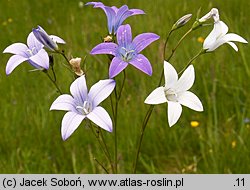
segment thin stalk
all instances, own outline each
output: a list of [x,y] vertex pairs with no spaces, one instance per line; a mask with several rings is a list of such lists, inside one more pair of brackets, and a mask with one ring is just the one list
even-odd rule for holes
[[44,71],[44,72],[48,77],[52,83],[53,83],[57,90],[61,95],[63,94],[56,82],[56,80],[52,80],[54,79],[49,75],[47,71]]
[[95,158],[93,158],[104,170],[108,175],[109,173],[105,167]]

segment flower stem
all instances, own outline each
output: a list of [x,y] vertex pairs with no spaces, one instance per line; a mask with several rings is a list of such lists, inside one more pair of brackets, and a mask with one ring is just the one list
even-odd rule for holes
[[93,158],[104,170],[108,175],[109,173],[105,167],[95,158]]
[[46,69],[45,71],[42,72],[45,73],[50,80],[54,85],[59,93],[62,95],[63,94],[56,82],[56,79],[54,71],[53,70],[54,79],[51,77],[47,71]]

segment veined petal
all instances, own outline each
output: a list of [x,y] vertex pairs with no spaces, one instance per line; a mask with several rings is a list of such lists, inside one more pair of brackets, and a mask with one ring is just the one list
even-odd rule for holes
[[100,43],[91,50],[90,54],[110,54],[115,56],[117,51],[118,45],[114,43]]
[[36,64],[45,69],[49,69],[49,57],[47,53],[44,49],[41,49],[38,53],[33,56],[32,55],[29,59],[35,63]]
[[165,95],[164,88],[165,87],[159,87],[157,88],[149,94],[149,95],[144,102],[144,103],[149,104],[154,104],[152,105],[159,104],[167,102],[167,99]]
[[66,44],[66,43],[63,39],[59,37],[54,35],[50,35],[51,39],[55,42],[57,43]]
[[85,75],[82,75],[82,76],[78,78],[72,83],[70,87],[70,91],[74,98],[75,99],[76,99],[78,103],[83,104],[83,102],[87,99],[88,95],[88,91],[86,83]]
[[203,107],[201,102],[197,96],[193,93],[189,91],[185,91],[187,92],[184,92],[180,94],[178,94],[178,100],[180,103],[181,104],[192,109],[196,111],[203,111]]
[[3,52],[4,53],[10,53],[22,56],[23,57],[28,57],[27,54],[28,47],[25,44],[21,43],[15,43],[11,45],[6,48],[5,49]]
[[119,9],[115,6],[110,7],[113,9],[115,13],[117,13]]
[[238,51],[238,48],[235,43],[231,42],[226,42],[236,51]]
[[114,57],[111,62],[109,69],[109,78],[113,78],[117,75],[124,69],[127,67],[128,63],[120,59],[121,58]]
[[157,40],[161,37],[153,33],[142,33],[144,34],[140,34],[135,37],[132,43],[134,44],[136,52],[138,53],[140,52],[148,46],[148,45]]
[[182,75],[177,82],[175,86],[176,87],[172,87],[176,90],[177,94],[179,92],[183,92],[189,90],[192,86],[194,82],[195,78],[195,74],[193,65],[190,65],[183,73]]
[[27,40],[27,44],[30,50],[32,50],[33,48],[37,49],[35,50],[38,51],[42,49],[43,48],[43,44],[39,42],[35,36],[34,35],[32,31],[28,36]]
[[168,101],[168,122],[170,127],[171,127],[177,122],[180,117],[182,112],[182,108],[180,104],[177,102]]
[[112,132],[112,121],[109,115],[105,109],[99,106],[95,108],[94,109],[94,110],[87,115],[88,120],[89,119],[97,125],[105,130],[110,131],[108,132]]
[[14,55],[12,56],[11,56],[7,63],[6,68],[6,74],[8,75],[19,65],[23,62],[29,59],[19,55]]
[[130,9],[128,10],[132,12],[132,16],[133,15],[145,14],[146,13],[142,10],[138,9]]
[[173,86],[177,83],[178,77],[178,75],[175,69],[169,62],[165,61],[164,62],[164,68],[165,84],[166,88],[172,88],[172,86]]
[[76,107],[73,97],[67,94],[62,94],[64,95],[60,95],[52,104],[50,108],[50,110],[57,110],[70,111],[74,111],[77,109],[75,109]]
[[118,29],[120,25],[121,26],[124,20],[133,14],[133,12],[129,11],[128,6],[126,5],[122,5],[124,6],[120,7],[116,14],[116,16],[114,24],[114,32],[115,34]]
[[93,108],[97,106],[98,105],[110,95],[115,87],[116,82],[112,79],[107,79],[105,80],[101,80],[92,86],[90,89],[88,96],[92,101],[92,104]]
[[131,28],[129,24],[125,24],[127,25],[123,25],[118,28],[117,33],[117,39],[118,45],[126,48],[129,45],[127,44],[131,44],[132,40],[132,35]]
[[149,61],[144,55],[140,54],[137,55],[137,56],[132,59],[129,63],[135,67],[148,75],[150,75],[151,77],[152,73],[152,67]]
[[115,11],[110,7],[104,6],[103,8],[101,7],[99,7],[103,9],[107,17],[108,27],[109,34],[111,34],[113,29],[116,15]]
[[84,5],[93,5],[94,8],[100,8],[106,6],[101,2],[89,2]]
[[61,132],[62,139],[65,140],[75,131],[86,116],[77,114],[78,113],[72,112],[67,112],[64,116],[62,121]]

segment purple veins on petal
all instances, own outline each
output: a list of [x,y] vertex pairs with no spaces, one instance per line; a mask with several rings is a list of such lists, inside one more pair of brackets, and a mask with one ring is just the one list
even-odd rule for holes
[[114,57],[110,65],[109,70],[109,78],[113,78],[117,75],[128,66],[128,63],[120,59],[121,58]]
[[90,54],[108,54],[113,55],[115,56],[117,51],[118,45],[114,43],[110,42],[111,43],[102,43],[98,45],[91,50]]
[[144,55],[140,54],[138,54],[134,59],[130,61],[131,66],[132,65],[143,72],[150,76],[152,75],[152,67],[149,61]]
[[148,45],[157,40],[161,37],[153,33],[142,33],[144,34],[140,34],[134,38],[133,43],[135,47],[135,51],[136,49],[137,53],[139,53],[148,46]]

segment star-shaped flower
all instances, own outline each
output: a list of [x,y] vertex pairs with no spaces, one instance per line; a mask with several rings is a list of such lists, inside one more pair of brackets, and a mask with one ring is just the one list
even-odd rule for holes
[[88,5],[93,5],[95,9],[96,8],[101,8],[105,13],[107,17],[108,22],[108,26],[109,34],[112,34],[112,31],[115,35],[119,27],[123,22],[125,19],[131,16],[141,14],[145,14],[144,11],[143,11],[139,9],[129,9],[127,5],[123,5],[122,7],[118,8],[114,6],[110,7],[104,5],[103,3],[99,2],[89,2],[85,4]]
[[15,43],[7,47],[3,52],[4,53],[11,53],[16,55],[11,56],[7,63],[6,68],[6,74],[8,75],[19,65],[23,62],[26,61],[30,63],[33,66],[38,69],[48,69],[49,67],[49,57],[47,53],[43,48],[43,44],[42,44],[37,40],[32,32],[28,35],[27,41],[27,45],[22,43]]
[[92,49],[91,54],[110,54],[114,56],[111,62],[109,70],[109,77],[112,78],[117,75],[130,64],[148,75],[152,75],[152,68],[150,63],[148,59],[143,55],[139,53],[144,49],[150,44],[159,38],[159,36],[153,33],[146,33],[140,34],[134,38],[133,42],[132,37],[131,29],[130,25],[126,24],[128,25],[123,25],[118,28],[117,35],[117,40],[118,44],[112,43],[113,42],[107,43],[102,43],[98,45]]
[[195,79],[194,67],[191,65],[187,68],[178,80],[178,75],[176,71],[172,65],[164,60],[164,69],[165,81],[165,85],[157,88],[146,98],[145,103],[148,104],[159,104],[167,102],[168,104],[168,121],[170,127],[174,125],[178,120],[182,112],[182,105],[190,108],[196,111],[203,111],[203,107],[201,102],[197,96],[188,90],[192,87]]
[[58,50],[58,46],[57,43],[65,44],[66,42],[64,40],[57,36],[53,35],[48,35],[46,31],[40,26],[36,27],[38,28],[33,29],[33,33],[39,42],[41,43],[47,48],[52,51],[56,51]]
[[245,40],[245,39],[238,35],[233,33],[228,33],[227,35],[228,30],[228,26],[222,21],[218,21],[214,23],[214,27],[210,34],[208,35],[203,44],[203,49],[207,51],[205,52],[209,52],[213,51],[220,46],[226,43],[230,45],[235,51],[238,51],[238,47],[233,42],[249,43]]
[[92,86],[89,92],[86,85],[85,74],[75,80],[70,87],[70,91],[72,95],[64,94],[59,96],[51,105],[50,110],[61,110],[68,111],[64,116],[62,121],[61,130],[62,139],[65,140],[75,131],[83,120],[87,118],[102,128],[112,133],[112,121],[109,115],[104,108],[98,105],[110,95],[113,90],[115,86],[115,81],[112,79],[101,80],[97,83]]

